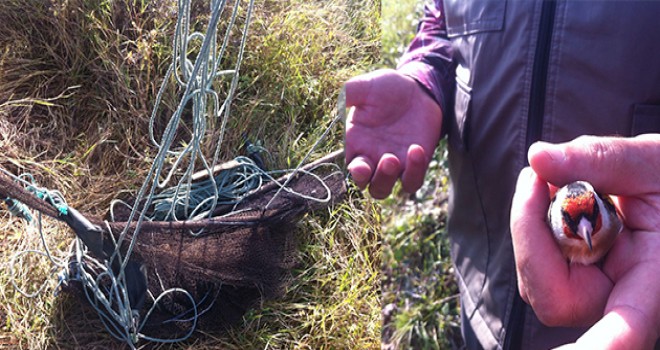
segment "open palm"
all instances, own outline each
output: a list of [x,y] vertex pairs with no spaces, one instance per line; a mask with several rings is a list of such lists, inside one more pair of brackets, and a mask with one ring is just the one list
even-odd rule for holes
[[442,114],[439,106],[414,80],[393,70],[379,70],[350,80],[346,84],[347,105],[356,107],[354,113],[349,114],[346,123],[346,157],[349,169],[357,185],[363,188],[369,185],[370,192],[374,198],[383,198],[388,196],[397,180],[401,178],[404,189],[409,192],[415,192],[422,184],[424,175],[440,136]]

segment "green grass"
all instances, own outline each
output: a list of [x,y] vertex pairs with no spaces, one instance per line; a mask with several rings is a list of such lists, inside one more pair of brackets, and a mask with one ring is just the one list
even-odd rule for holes
[[424,0],[404,0],[400,1],[392,0],[382,0],[382,19],[381,21],[383,30],[382,37],[382,61],[384,66],[392,68],[396,67],[398,58],[403,54],[416,33],[417,26],[423,12]]
[[[382,287],[383,309],[383,326],[382,337],[383,347],[389,349],[449,349],[459,347],[462,341],[460,337],[458,292],[449,255],[449,244],[445,227],[448,183],[446,160],[446,146],[443,142],[437,150],[422,189],[412,196],[401,191],[400,186],[396,187],[393,195],[383,202],[383,280]],[[416,32],[417,24],[423,10],[424,1],[416,0],[397,1],[387,0],[383,2],[383,54],[382,61],[386,67],[394,67]]]
[[459,324],[459,307],[458,292],[449,255],[449,244],[445,227],[447,203],[448,174],[444,163],[446,159],[444,143],[439,148],[435,155],[424,185],[414,196],[402,193],[398,186],[395,194],[383,203],[383,217],[388,218],[384,223],[383,260],[383,280],[382,289],[384,321],[382,339],[384,344],[396,349],[449,349],[455,347],[461,343]]
[[[8,0],[0,2],[0,146],[3,151],[0,165],[16,173],[31,172],[42,185],[62,191],[70,204],[84,213],[104,215],[111,199],[123,193],[134,193],[142,181],[155,151],[147,140],[148,117],[168,64],[176,1]],[[373,68],[380,59],[380,4],[376,1],[351,0],[309,1],[298,0],[278,1],[258,1],[242,68],[241,79],[225,144],[225,158],[234,157],[245,133],[267,146],[279,167],[287,167],[298,162],[334,116],[337,95],[344,80]],[[380,242],[381,218],[378,205],[351,190],[346,201],[326,211],[305,217],[300,226],[297,263],[283,299],[266,302],[246,315],[242,323],[228,333],[199,334],[183,344],[155,346],[158,348],[233,349],[312,349],[378,349],[380,342]],[[32,349],[55,348],[116,348],[120,346],[105,333],[96,315],[77,298],[68,294],[53,295],[57,281],[46,260],[18,261],[16,282],[31,290],[46,282],[46,289],[32,300],[20,296],[10,284],[10,260],[15,251],[40,248],[37,231],[1,210],[0,217],[0,346]],[[45,219],[46,242],[56,256],[63,258],[73,235],[62,225]],[[343,131],[337,127],[317,152],[317,156],[341,147]],[[175,92],[166,93],[160,113],[167,116],[178,103]],[[205,8],[200,0],[192,13],[201,14]],[[201,27],[206,18],[197,16]]]

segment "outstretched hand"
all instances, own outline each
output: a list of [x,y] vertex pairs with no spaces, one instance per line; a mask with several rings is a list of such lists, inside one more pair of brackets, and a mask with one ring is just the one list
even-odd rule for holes
[[[598,137],[581,137],[567,143],[554,145],[540,142],[531,147],[528,155],[531,167],[521,171],[513,201],[511,215],[511,227],[520,293],[524,300],[530,304],[541,321],[550,326],[593,326],[573,346],[592,349],[651,349],[660,335],[660,135],[654,134],[630,138]],[[600,192],[616,195],[615,202],[623,218],[624,228],[601,266],[569,264],[562,255],[546,222],[547,211],[549,204],[549,185],[561,186],[576,180],[587,180]]]
[[412,79],[392,69],[377,71],[353,78],[346,83],[346,98],[347,106],[355,106],[355,112],[347,117],[345,146],[348,169],[355,183],[364,190],[368,184],[370,194],[377,199],[383,199],[390,194],[395,183],[400,177],[404,191],[413,193],[422,186],[423,180],[434,150],[439,140],[442,121],[442,114],[439,105]]

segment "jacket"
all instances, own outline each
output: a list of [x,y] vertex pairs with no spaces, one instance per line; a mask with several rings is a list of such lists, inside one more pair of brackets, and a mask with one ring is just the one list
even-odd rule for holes
[[518,173],[526,164],[528,147],[535,141],[564,142],[585,134],[630,136],[660,131],[660,20],[660,2],[586,1],[534,1],[436,0],[434,5],[427,6],[416,37],[399,64],[398,70],[416,79],[443,109],[443,133],[448,135],[450,191],[448,230],[461,298],[463,334],[468,348],[507,349],[543,349],[574,341],[587,329],[549,328],[541,324],[529,306],[522,301],[518,293],[509,227],[510,207]]

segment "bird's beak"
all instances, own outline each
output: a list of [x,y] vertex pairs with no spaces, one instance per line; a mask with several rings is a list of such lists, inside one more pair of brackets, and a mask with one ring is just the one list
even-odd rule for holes
[[593,249],[592,244],[592,235],[593,229],[591,223],[586,219],[584,218],[583,217],[578,225],[578,231],[577,233],[584,239],[588,246],[590,251],[594,250]]

